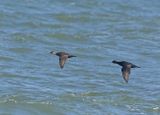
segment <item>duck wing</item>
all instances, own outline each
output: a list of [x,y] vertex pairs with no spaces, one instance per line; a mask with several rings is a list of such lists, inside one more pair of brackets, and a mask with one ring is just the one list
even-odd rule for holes
[[61,70],[63,68],[66,61],[68,57],[68,55],[63,55],[59,57],[59,63]]
[[124,81],[128,83],[130,71],[131,71],[131,65],[126,65],[128,66],[123,66],[122,69],[121,68],[123,79],[126,80]]

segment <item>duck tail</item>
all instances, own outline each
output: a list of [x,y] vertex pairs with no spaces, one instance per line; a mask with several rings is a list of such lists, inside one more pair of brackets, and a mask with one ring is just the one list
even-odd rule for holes
[[141,68],[141,67],[134,65],[134,68]]
[[76,57],[78,56],[70,55],[69,54],[68,58]]

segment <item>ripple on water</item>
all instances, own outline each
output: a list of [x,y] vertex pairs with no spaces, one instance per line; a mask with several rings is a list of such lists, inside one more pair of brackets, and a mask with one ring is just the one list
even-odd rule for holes
[[29,41],[32,42],[36,41],[36,38],[33,36],[27,33],[28,34],[21,32],[16,32],[14,33],[13,33],[10,35],[12,39],[12,41],[16,42],[14,43],[19,42],[25,42]]
[[13,57],[5,56],[0,56],[0,60],[3,61],[8,61],[6,62],[10,61],[14,61],[14,58]]
[[[4,115],[9,115],[15,113],[13,114],[17,113],[15,114],[22,114],[23,112],[23,115],[36,115],[34,114],[42,115],[40,114],[45,115],[47,115],[52,113],[53,114],[60,115],[64,115],[64,113],[63,109],[60,109],[60,107],[56,105],[50,104],[49,105],[46,101],[45,103],[39,102],[41,103],[37,102],[33,102],[19,103],[15,103],[10,102],[6,103],[0,103],[0,113],[2,113]],[[7,108],[7,112],[6,110]],[[20,109],[17,109],[18,108]]]

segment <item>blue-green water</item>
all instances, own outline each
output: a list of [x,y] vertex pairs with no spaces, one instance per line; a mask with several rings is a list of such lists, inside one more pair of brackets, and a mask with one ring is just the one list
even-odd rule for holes
[[[0,115],[136,115],[160,115],[160,4],[159,0],[72,0],[0,0]],[[112,64],[112,60],[125,60],[142,67],[139,69],[132,69],[129,82],[127,85],[121,76],[120,66]],[[58,57],[48,54],[52,50],[70,52],[78,57],[68,60],[63,70],[60,69],[58,63]]]

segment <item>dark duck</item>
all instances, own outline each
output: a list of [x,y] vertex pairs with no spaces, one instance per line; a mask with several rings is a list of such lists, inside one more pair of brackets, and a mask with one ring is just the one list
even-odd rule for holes
[[59,64],[61,69],[63,69],[65,63],[68,58],[77,57],[75,56],[65,52],[59,52],[51,51],[50,53],[54,55],[60,56],[59,57]]
[[126,83],[128,83],[129,77],[130,71],[131,73],[131,68],[140,68],[140,67],[129,62],[123,61],[117,61],[113,60],[112,63],[117,64],[121,66],[122,66],[121,72],[122,70],[122,75]]

